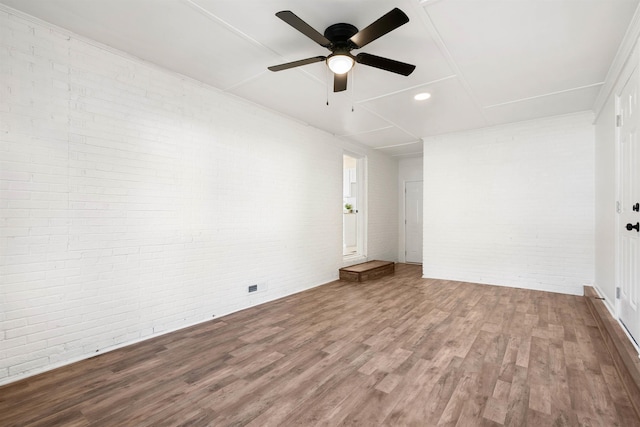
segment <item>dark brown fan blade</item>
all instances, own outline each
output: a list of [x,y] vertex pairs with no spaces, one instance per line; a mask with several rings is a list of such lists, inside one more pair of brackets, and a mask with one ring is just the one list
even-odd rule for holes
[[334,74],[334,92],[338,92],[346,90],[347,86],[348,73],[343,73],[345,74]]
[[329,40],[316,30],[292,12],[287,10],[276,13],[276,16],[314,41],[320,45],[327,48],[333,43]]
[[395,8],[371,24],[354,35],[349,39],[357,48],[361,48],[380,37],[409,22],[409,19],[405,13],[397,8]]
[[356,61],[359,63],[406,76],[410,75],[416,67],[413,65],[378,56],[365,53],[359,53],[356,57]]
[[317,56],[315,57],[309,58],[282,64],[268,67],[269,70],[274,71],[279,71],[288,69],[313,63],[320,62],[326,60],[326,57],[322,56]]

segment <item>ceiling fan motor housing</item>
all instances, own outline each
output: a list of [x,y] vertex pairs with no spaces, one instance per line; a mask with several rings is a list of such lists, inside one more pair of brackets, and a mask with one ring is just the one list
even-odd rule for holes
[[357,27],[347,23],[338,23],[330,26],[325,29],[324,34],[325,37],[332,42],[333,46],[330,50],[345,50],[349,51],[356,47],[349,39],[359,31]]

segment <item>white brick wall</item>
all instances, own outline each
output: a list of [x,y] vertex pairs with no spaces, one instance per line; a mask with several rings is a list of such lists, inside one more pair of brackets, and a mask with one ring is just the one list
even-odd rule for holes
[[[158,334],[242,309],[336,279],[342,260],[342,155],[345,145],[333,137],[188,80],[23,17],[0,11],[0,384]],[[369,198],[368,254],[372,258],[395,259],[397,235],[396,186],[397,163],[382,154],[349,145],[368,156]],[[247,286],[258,283],[263,291],[247,295]]]
[[578,294],[582,294],[582,285],[594,283],[594,134],[592,112],[544,119],[425,139],[424,167],[424,276],[430,277]]
[[[376,170],[380,173],[375,174],[369,173],[367,178],[368,204],[368,237],[367,242],[368,250],[367,254],[369,259],[378,259],[392,261],[397,261],[397,244],[398,236],[397,229],[398,217],[397,202],[398,198],[397,183],[398,170],[397,165],[397,160],[393,159],[393,167],[381,167],[379,157],[369,157],[368,162],[369,171]],[[390,233],[373,232],[375,230],[384,230]],[[393,233],[389,232],[392,227],[394,229]]]

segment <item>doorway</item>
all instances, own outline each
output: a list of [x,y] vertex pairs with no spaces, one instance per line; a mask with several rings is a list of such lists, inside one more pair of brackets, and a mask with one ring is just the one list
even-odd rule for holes
[[640,145],[638,132],[640,117],[638,109],[638,70],[636,67],[617,96],[618,121],[618,142],[619,196],[617,222],[618,246],[617,252],[619,300],[619,318],[636,344],[640,343],[640,303],[639,299],[640,289]]
[[365,256],[364,249],[365,245],[366,227],[366,218],[364,210],[366,203],[366,198],[364,182],[365,178],[365,158],[352,153],[343,153],[343,198],[342,202],[343,224],[343,257],[348,258],[356,258]]
[[412,263],[422,264],[423,248],[423,181],[406,181],[404,190],[405,198],[405,262]]

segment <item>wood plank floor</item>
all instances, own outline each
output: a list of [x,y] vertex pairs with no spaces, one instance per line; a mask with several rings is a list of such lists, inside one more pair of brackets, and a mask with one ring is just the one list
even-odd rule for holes
[[239,425],[262,426],[316,425],[515,426],[640,426],[603,343],[594,321],[582,297],[420,278],[420,267],[398,264],[395,275],[364,283],[336,282],[106,354],[0,388],[0,425],[35,426],[174,426]]

